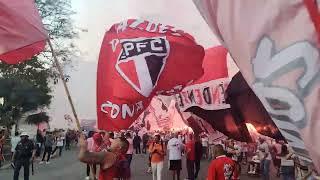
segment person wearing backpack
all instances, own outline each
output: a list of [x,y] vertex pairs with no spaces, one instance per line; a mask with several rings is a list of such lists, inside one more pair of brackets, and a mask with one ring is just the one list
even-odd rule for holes
[[162,178],[162,173],[165,153],[165,149],[162,141],[161,140],[160,135],[156,134],[158,135],[155,135],[155,138],[154,142],[150,145],[149,150],[149,151],[151,155],[151,160],[152,174],[153,180],[161,180]]

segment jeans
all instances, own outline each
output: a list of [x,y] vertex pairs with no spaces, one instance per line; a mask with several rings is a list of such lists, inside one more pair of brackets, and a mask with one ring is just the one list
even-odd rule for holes
[[146,154],[147,150],[147,143],[143,143],[142,153]]
[[200,170],[200,161],[202,160],[199,159],[197,159],[194,161],[195,165],[195,178],[199,177],[198,176],[198,174]]
[[71,142],[70,141],[66,141],[65,150],[70,150],[70,144]]
[[29,180],[30,159],[22,159],[24,160],[19,160],[15,161],[15,165],[14,174],[13,180],[19,180],[19,173],[22,166],[24,167],[24,180]]
[[62,154],[63,146],[56,146],[52,153],[53,155],[55,153],[58,148],[59,148],[59,156],[63,155]]
[[132,156],[134,155],[130,154],[126,154],[126,159],[128,160],[129,166],[130,167],[131,166]]
[[35,155],[36,157],[40,157],[42,145],[41,143],[36,143],[36,154]]
[[162,178],[163,162],[162,160],[161,162],[153,163],[151,161],[152,173],[153,180],[161,180]]
[[281,166],[281,174],[282,180],[293,180],[295,179],[294,175],[295,171],[293,166]]
[[48,154],[47,158],[47,162],[49,162],[52,150],[52,147],[45,147],[45,152],[44,150],[42,161],[46,160],[45,159],[46,154]]
[[263,161],[262,159],[260,166],[262,178],[264,180],[269,180],[270,178],[269,174],[270,170],[270,166],[271,160],[268,160],[264,159]]
[[189,160],[187,159],[186,163],[187,167],[188,179],[190,180],[194,180],[195,179],[194,168],[194,164],[195,166],[194,161],[195,160]]
[[136,146],[136,154],[141,154],[141,148],[140,144]]

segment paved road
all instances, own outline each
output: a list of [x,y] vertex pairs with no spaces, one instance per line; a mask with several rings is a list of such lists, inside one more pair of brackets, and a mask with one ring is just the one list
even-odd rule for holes
[[[63,152],[63,156],[60,158],[56,158],[51,160],[51,164],[46,165],[46,164],[39,165],[37,162],[35,165],[35,175],[31,176],[30,180],[83,180],[85,176],[86,170],[86,166],[77,160],[77,153],[76,149],[71,151]],[[151,175],[146,174],[147,160],[147,155],[137,154],[139,155],[134,155],[132,163],[132,180],[148,180],[152,179]],[[13,173],[13,169],[7,169],[3,170],[0,170],[0,180],[12,180]],[[201,164],[201,168],[199,180],[206,180],[207,169],[209,162],[204,160]],[[163,180],[170,180],[170,175],[167,169],[167,163],[165,163],[164,176]],[[243,174],[240,178],[246,180],[257,179],[259,178],[250,178]],[[182,173],[182,179],[186,178],[186,172],[184,167],[184,171]],[[23,180],[23,170],[21,170],[20,175],[20,179]],[[271,179],[276,179],[275,177]]]

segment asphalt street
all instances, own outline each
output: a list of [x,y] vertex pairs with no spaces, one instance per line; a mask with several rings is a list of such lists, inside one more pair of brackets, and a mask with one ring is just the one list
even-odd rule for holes
[[[34,163],[34,167],[35,173],[33,176],[30,176],[30,180],[84,180],[86,176],[86,165],[82,163],[77,160],[77,151],[78,150],[74,149],[70,151],[64,151],[62,157],[59,157],[52,159],[50,164],[41,164],[41,165],[37,162]],[[134,154],[132,164],[131,166],[132,170],[132,180],[150,180],[152,179],[151,175],[146,173],[147,167],[147,155],[141,154]],[[9,169],[0,170],[0,180],[13,180],[13,168],[7,168]],[[206,180],[207,169],[209,162],[208,160],[203,160],[201,164],[201,169],[199,177],[199,180]],[[168,169],[167,162],[165,162],[163,177],[164,180],[170,180],[171,178],[170,173]],[[260,178],[254,177],[248,177],[244,172],[240,178],[245,180],[258,179]],[[183,166],[182,179],[186,178],[186,169],[185,162],[183,162]],[[21,169],[20,174],[20,179],[23,180],[23,169]],[[272,177],[273,180],[278,178]],[[247,167],[244,166],[243,169]]]

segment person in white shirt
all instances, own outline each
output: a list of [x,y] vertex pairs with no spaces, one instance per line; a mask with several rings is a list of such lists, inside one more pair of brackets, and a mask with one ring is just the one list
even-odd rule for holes
[[18,132],[15,132],[15,136],[11,138],[11,151],[13,155],[15,151],[15,149],[20,140],[20,137]]
[[293,158],[295,157],[293,153],[294,152],[289,152],[287,145],[283,144],[281,148],[281,154],[279,155],[281,160],[281,165],[280,170],[282,178],[286,180],[289,179],[287,180],[295,179],[295,174],[294,163]]
[[203,150],[203,156],[206,160],[208,157],[208,152],[209,140],[207,136],[205,135],[201,138]]
[[277,171],[277,177],[280,177],[280,172],[281,160],[279,155],[281,154],[281,150],[283,143],[284,145],[283,141],[276,141],[278,140],[274,141],[273,147],[274,155],[274,165]]
[[62,152],[62,150],[64,145],[64,141],[65,137],[61,134],[56,138],[55,142],[56,140],[56,146],[52,153],[52,155],[55,154],[56,150],[59,149],[59,155],[61,158]]
[[169,154],[169,170],[173,172],[172,173],[173,180],[175,180],[175,175],[177,175],[177,179],[180,180],[180,172],[182,168],[182,161],[181,163],[182,155],[182,151],[184,147],[182,143],[178,138],[178,134],[174,134],[174,137],[168,141],[167,150],[168,148]]
[[129,167],[130,167],[133,155],[134,148],[133,147],[133,140],[131,135],[130,132],[127,132],[126,134],[126,138],[129,143],[129,145],[126,155],[126,157],[129,163]]
[[259,138],[259,140],[260,144],[258,148],[259,150],[259,157],[261,161],[260,166],[260,170],[262,173],[262,179],[265,180],[269,180],[270,178],[269,174],[270,170],[271,156],[269,146],[265,139],[263,138]]

